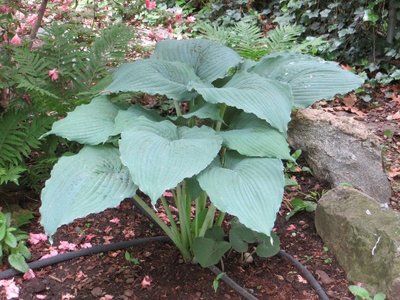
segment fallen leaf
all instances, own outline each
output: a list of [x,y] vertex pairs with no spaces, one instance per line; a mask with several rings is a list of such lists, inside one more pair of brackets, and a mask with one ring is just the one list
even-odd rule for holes
[[152,280],[150,277],[151,276],[146,275],[143,279],[141,283],[142,288],[146,288],[150,287]]
[[41,300],[48,298],[47,297],[47,295],[36,294],[36,299]]
[[335,281],[331,278],[330,278],[328,274],[322,270],[316,270],[315,272],[320,281],[324,284],[326,284],[328,285],[334,282]]
[[101,300],[111,300],[115,297],[114,296],[106,294],[105,296],[104,294],[104,296],[99,299]]
[[393,116],[392,114],[392,120],[396,120],[400,119],[400,111],[396,112]]
[[349,108],[354,106],[354,105],[357,101],[357,96],[354,94],[350,94],[348,95],[342,98],[344,99],[342,100],[346,107],[350,107]]
[[400,175],[400,167],[398,168],[390,168],[389,172],[388,170],[388,175],[390,178],[394,178]]

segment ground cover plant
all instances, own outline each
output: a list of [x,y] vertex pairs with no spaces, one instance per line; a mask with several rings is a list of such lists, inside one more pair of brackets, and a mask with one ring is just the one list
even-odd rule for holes
[[[42,225],[51,237],[58,227],[85,215],[118,205],[121,200],[132,196],[165,232],[179,249],[185,261],[197,260],[203,267],[217,263],[222,255],[232,247],[241,252],[246,251],[246,242],[258,242],[257,253],[263,256],[273,255],[278,242],[271,233],[282,199],[285,184],[282,159],[292,160],[286,140],[286,130],[293,107],[307,107],[320,98],[330,98],[339,93],[345,93],[357,87],[364,81],[350,72],[342,69],[336,64],[303,54],[284,52],[267,55],[258,62],[243,59],[231,49],[208,40],[195,39],[182,41],[168,40],[159,42],[152,57],[123,65],[114,73],[113,82],[89,104],[78,107],[65,118],[56,122],[47,135],[54,134],[85,145],[77,155],[60,158],[42,192]],[[175,106],[176,116],[162,116],[137,104],[121,103],[121,96],[128,93],[142,93],[161,96]],[[236,216],[239,223],[231,229],[230,242],[225,241],[221,226],[226,213]],[[160,200],[167,214],[169,226],[164,223],[142,198],[142,192],[149,197],[153,206]],[[172,210],[168,200],[175,202]]]

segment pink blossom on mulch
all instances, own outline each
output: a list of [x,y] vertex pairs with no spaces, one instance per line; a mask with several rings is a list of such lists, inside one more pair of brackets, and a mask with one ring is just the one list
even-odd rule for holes
[[286,230],[288,231],[292,231],[297,229],[295,225],[294,224],[290,224],[287,228]]
[[36,277],[34,271],[31,269],[29,269],[25,274],[24,272],[23,279],[28,280],[32,279]]
[[88,243],[90,241],[98,235],[92,234],[87,234],[85,237],[85,239]]
[[67,241],[60,241],[60,246],[59,244],[58,249],[66,251],[75,251],[77,249],[77,245],[72,243],[70,243]]
[[79,246],[82,248],[91,248],[92,246],[92,244],[87,242],[88,243],[84,243]]
[[146,288],[150,287],[152,280],[150,276],[146,275],[143,279],[141,283],[142,288]]
[[49,254],[43,255],[40,259],[40,260],[48,258],[55,256],[59,254],[58,250],[54,249],[51,249]]
[[110,222],[115,224],[119,224],[120,223],[120,219],[116,217],[112,219],[108,222]]
[[37,234],[33,233],[29,233],[29,237],[28,242],[33,245],[35,245],[41,242],[42,241],[47,241],[48,238],[46,234],[40,233]]
[[19,298],[19,289],[16,285],[14,281],[14,278],[13,278],[9,280],[0,280],[0,286],[2,286],[4,290],[6,297],[7,300],[15,298]]

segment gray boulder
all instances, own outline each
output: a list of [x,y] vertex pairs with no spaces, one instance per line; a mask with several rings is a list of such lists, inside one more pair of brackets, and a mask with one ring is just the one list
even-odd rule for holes
[[373,134],[361,123],[349,117],[339,117],[324,111],[313,109],[298,110],[294,115],[289,127],[288,139],[290,144],[293,148],[302,150],[305,158],[317,178],[328,181],[334,187],[339,186],[344,183],[348,183],[382,203],[388,203],[391,195],[391,190],[389,182],[382,168],[382,159],[380,146]]
[[319,200],[315,217],[315,223],[317,231],[325,243],[335,255],[339,263],[345,270],[349,280],[363,282],[372,292],[385,292],[390,299],[400,300],[400,214],[396,211],[387,208],[383,208],[373,199],[360,191],[347,187],[338,187],[328,192]]

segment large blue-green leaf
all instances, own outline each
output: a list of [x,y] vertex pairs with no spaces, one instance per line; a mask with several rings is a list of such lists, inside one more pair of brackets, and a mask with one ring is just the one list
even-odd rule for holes
[[204,81],[210,83],[219,78],[222,78],[226,76],[231,68],[238,66],[241,61],[240,57],[236,52],[229,48],[218,43],[203,39],[191,39],[187,40],[166,40],[158,42],[156,46],[155,51],[151,58],[172,61],[177,61],[185,63],[193,67],[197,75]]
[[175,188],[183,179],[191,177],[197,174],[208,166],[217,155],[222,143],[222,139],[210,128],[206,127],[195,127],[191,128],[185,127],[176,127],[171,121],[153,122],[144,118],[139,118],[131,128],[123,131],[121,135],[120,145],[121,157],[122,162],[129,168],[133,181],[138,185],[141,190],[149,196],[154,204],[164,191],[168,189]]
[[216,88],[209,85],[198,83],[191,83],[191,87],[195,89],[207,102],[214,103],[223,103],[243,110],[246,112],[255,114],[258,117],[266,121],[282,132],[286,132],[288,123],[290,119],[292,104],[292,96],[289,86],[274,80],[270,80],[262,77],[256,74],[252,74],[244,72],[238,72],[223,88]]
[[251,71],[267,78],[273,79],[287,83],[290,85],[293,93],[295,106],[302,107],[306,107],[318,100],[331,98],[337,94],[344,94],[359,87],[364,81],[362,78],[348,71],[344,70],[336,63],[324,61],[322,59],[303,54],[282,52],[268,55],[259,61],[251,70]]
[[114,135],[120,134],[124,130],[131,127],[135,123],[136,119],[140,117],[144,117],[150,120],[158,122],[164,120],[163,118],[154,111],[145,108],[139,105],[134,105],[125,110],[120,110],[115,118],[114,129],[112,133]]
[[47,234],[51,236],[59,226],[70,222],[77,218],[86,216],[91,213],[97,213],[107,208],[117,206],[122,200],[135,194],[137,188],[131,179],[128,169],[122,165],[119,157],[120,155],[118,150],[109,146],[85,146],[78,154],[60,158],[52,170],[50,179],[46,181],[45,187],[42,191],[41,196],[42,205],[40,209],[41,217],[41,222]]
[[204,171],[197,176],[200,186],[209,196],[211,201],[218,209],[222,211],[238,217],[239,221],[252,230],[270,235],[276,218],[276,214],[280,207],[283,195],[284,183],[283,165],[280,159],[264,158],[247,158],[231,152],[227,152],[225,156],[225,163],[223,167],[217,160]]
[[261,157],[270,157],[284,159],[292,159],[289,147],[285,137],[282,133],[272,127],[263,120],[259,119],[255,115],[242,112],[233,119],[230,125],[231,130],[222,131],[218,133],[223,137],[225,147],[238,151],[241,154],[246,156]]
[[45,136],[53,134],[63,137],[71,141],[75,141],[83,144],[94,145],[100,144],[106,142],[111,135],[114,128],[114,120],[118,112],[118,108],[108,100],[106,96],[101,96],[93,99],[90,104],[77,106],[74,111],[70,112],[65,118],[55,122],[49,132],[44,135]]
[[172,99],[180,101],[189,100],[193,98],[196,94],[187,90],[187,84],[191,81],[195,82],[200,80],[195,73],[192,67],[181,62],[150,59],[144,59],[132,63],[124,64],[114,73],[113,82],[103,91],[107,93],[130,92],[141,92],[153,95],[164,95]]

